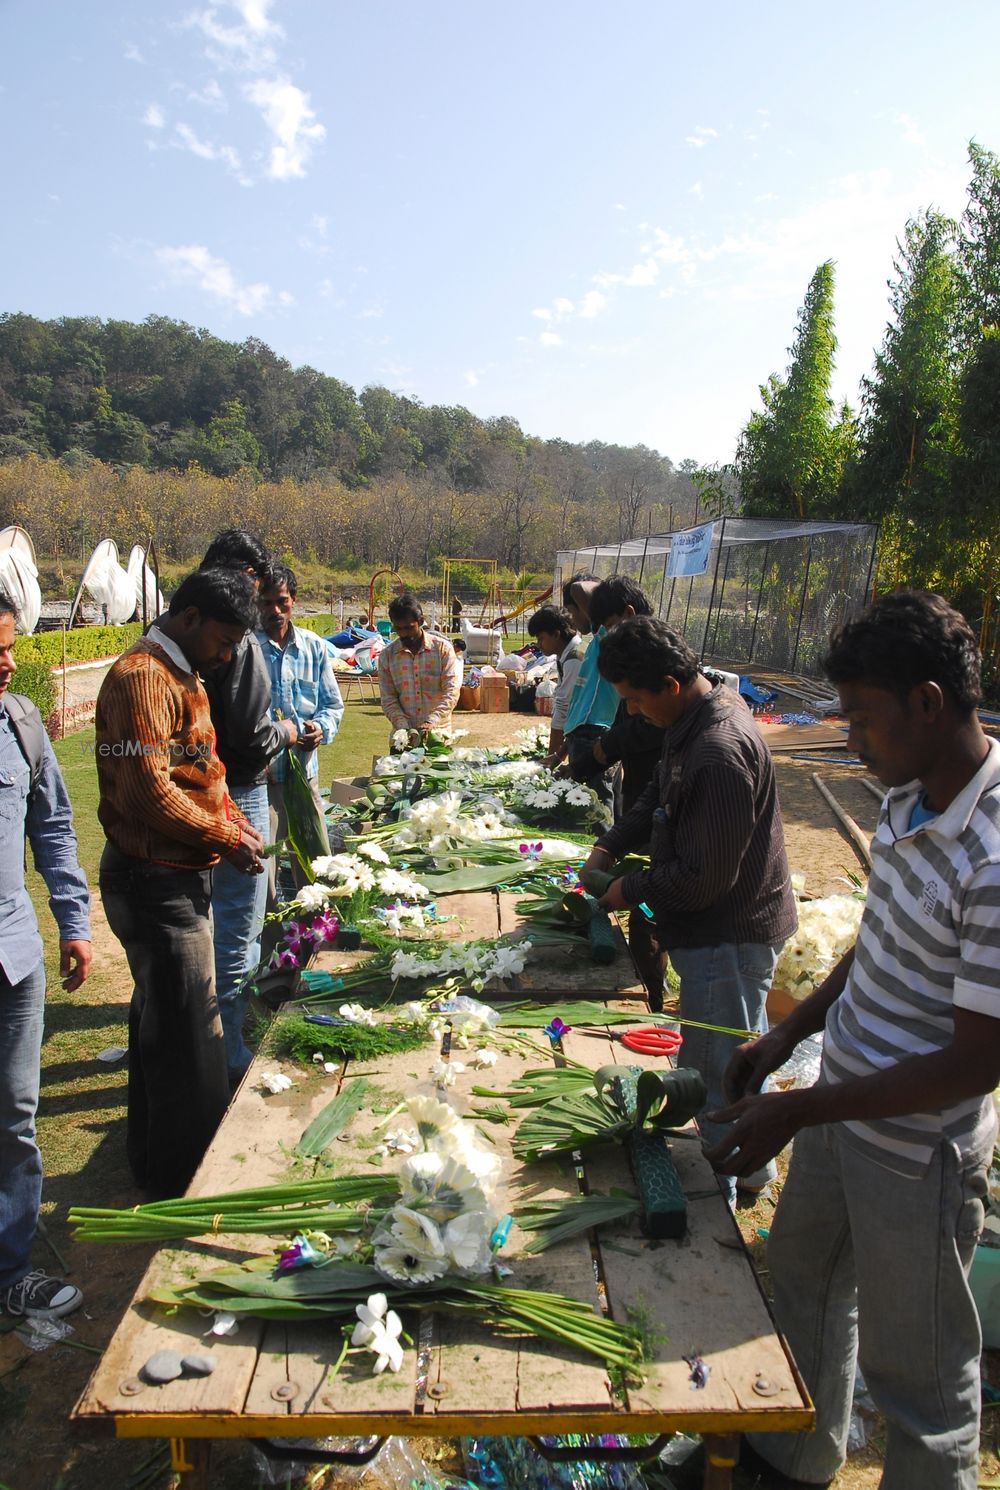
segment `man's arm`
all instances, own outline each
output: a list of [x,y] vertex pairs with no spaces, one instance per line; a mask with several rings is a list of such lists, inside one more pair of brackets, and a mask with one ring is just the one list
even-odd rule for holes
[[121,773],[121,805],[163,836],[226,855],[237,846],[247,828],[239,821],[207,812],[171,780],[169,755],[163,744],[170,741],[174,723],[173,712],[159,665],[152,661],[148,666],[132,669],[114,678],[109,675],[102,689],[102,702],[107,734],[127,745],[138,744],[138,751],[113,758],[112,768]]
[[451,642],[446,641],[438,646],[441,663],[440,681],[441,691],[440,701],[432,712],[423,727],[432,729],[447,721],[457,704],[461,687],[462,670]]
[[89,916],[90,895],[85,876],[79,864],[70,801],[51,744],[45,734],[40,772],[32,794],[25,821],[25,826],[35,864],[49,891],[49,904],[60,933],[60,969],[67,991],[73,992],[85,980],[90,959],[91,930]]
[[[653,815],[659,804],[659,766],[656,772],[628,813],[616,824],[598,838],[591,853],[592,864],[588,858],[587,867],[606,868],[633,848],[642,845],[649,841]],[[634,904],[644,897],[639,895]]]
[[601,764],[610,765],[636,754],[650,754],[654,751],[662,751],[665,730],[638,715],[631,715],[625,710],[620,709],[616,719],[594,744],[595,759]]
[[338,732],[344,713],[344,703],[324,644],[324,655],[322,659],[318,687],[318,703],[312,722],[321,728],[323,744],[330,744]]
[[[647,902],[658,917],[705,909],[723,898],[735,883],[755,826],[754,786],[749,774],[737,767],[720,764],[706,765],[688,777],[677,825],[673,858],[652,860],[649,870],[626,876],[619,886],[624,906]],[[611,837],[630,821],[632,814],[606,837]]]
[[710,1114],[714,1121],[735,1123],[723,1141],[705,1153],[718,1170],[739,1176],[753,1173],[778,1154],[802,1127],[852,1120],[865,1121],[936,1111],[993,1091],[1000,1082],[1000,1018],[955,1008],[953,1042],[943,1051],[912,1057],[876,1073],[839,1083],[825,1083],[804,1089],[747,1096],[731,1106]]
[[387,717],[393,729],[409,729],[410,722],[402,707],[402,703],[397,683],[392,673],[390,659],[387,649],[380,654],[378,662],[378,672],[380,695],[383,712]]

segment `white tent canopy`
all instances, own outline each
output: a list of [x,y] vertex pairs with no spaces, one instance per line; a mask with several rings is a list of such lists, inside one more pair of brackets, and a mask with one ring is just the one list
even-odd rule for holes
[[86,567],[80,583],[80,590],[85,589],[101,610],[103,620],[110,625],[120,625],[132,619],[136,609],[136,588],[133,579],[120,565],[117,545],[113,540],[105,539],[98,544]]
[[16,627],[22,634],[31,634],[37,626],[41,609],[41,594],[33,544],[27,532],[19,526],[10,526],[0,531],[0,587],[17,606]]
[[142,545],[136,544],[131,549],[128,560],[127,572],[134,585],[136,604],[140,619],[145,615],[147,622],[153,621],[165,608],[164,598],[156,583],[156,578],[146,561],[146,550]]

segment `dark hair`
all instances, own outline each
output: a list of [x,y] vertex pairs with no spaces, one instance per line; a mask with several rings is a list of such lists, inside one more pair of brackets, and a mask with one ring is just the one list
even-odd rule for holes
[[388,606],[388,614],[390,621],[410,620],[423,621],[423,611],[419,602],[411,592],[405,592],[391,599]]
[[7,592],[0,590],[0,615],[11,614],[16,622],[20,614],[17,604]]
[[575,633],[575,628],[568,614],[563,608],[553,605],[543,605],[528,620],[527,629],[529,635],[536,638],[542,633],[553,634],[564,638],[567,643]]
[[857,620],[834,628],[823,667],[832,683],[861,683],[891,691],[904,702],[913,688],[923,682],[935,682],[949,694],[962,712],[972,712],[981,700],[981,660],[976,638],[964,617],[935,592],[903,590],[881,597]]
[[297,580],[294,571],[287,565],[280,563],[271,563],[261,578],[261,591],[279,587],[284,584],[290,597],[294,600],[297,595]]
[[258,624],[255,587],[249,577],[241,571],[230,568],[200,569],[183,580],[170,600],[169,613],[171,617],[177,616],[190,607],[196,609],[204,619],[241,626],[248,631]]
[[595,632],[611,615],[622,615],[627,607],[631,606],[637,615],[652,615],[652,607],[644,592],[636,582],[627,575],[614,575],[601,582],[589,597],[588,612],[592,628]]
[[699,660],[686,641],[659,619],[645,615],[630,619],[608,632],[600,642],[598,657],[598,670],[604,678],[613,683],[626,683],[630,686],[656,693],[662,691],[666,677],[672,677],[682,685],[692,682],[699,672]]
[[262,578],[270,562],[270,555],[263,543],[247,530],[232,528],[219,533],[212,541],[201,562],[200,569],[253,569],[258,578]]
[[567,606],[571,601],[571,593],[574,586],[583,582],[599,582],[599,577],[594,573],[587,571],[579,571],[562,584],[562,600],[563,606]]

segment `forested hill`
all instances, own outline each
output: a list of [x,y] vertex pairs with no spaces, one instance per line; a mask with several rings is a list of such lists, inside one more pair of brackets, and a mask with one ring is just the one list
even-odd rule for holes
[[618,540],[684,523],[695,511],[694,461],[674,462],[649,448],[541,440],[525,434],[512,417],[479,418],[463,407],[427,406],[377,385],[360,390],[309,367],[295,368],[255,337],[237,344],[165,317],[151,316],[141,324],[87,317],[42,321],[23,313],[0,314],[0,462],[36,456],[76,471],[95,460],[121,473],[198,470],[220,478],[261,478],[267,483],[296,482],[378,496],[395,483],[397,506],[404,487],[435,503],[447,496],[470,516],[482,506],[484,521],[452,536],[479,544],[473,549],[517,570],[542,562],[550,564],[553,544]]

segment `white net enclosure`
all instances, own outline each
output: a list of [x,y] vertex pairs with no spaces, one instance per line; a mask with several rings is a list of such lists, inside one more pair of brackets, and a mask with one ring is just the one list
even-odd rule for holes
[[627,574],[641,585],[657,614],[707,660],[725,661],[817,676],[832,627],[860,614],[870,593],[878,532],[877,524],[721,517],[689,529],[557,552],[554,575],[554,598],[561,600],[562,587],[575,573],[590,572],[602,579],[617,573]]

